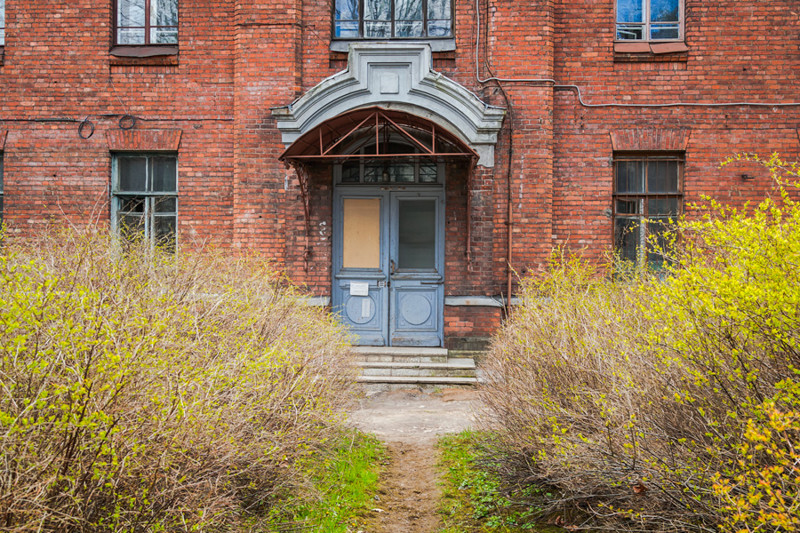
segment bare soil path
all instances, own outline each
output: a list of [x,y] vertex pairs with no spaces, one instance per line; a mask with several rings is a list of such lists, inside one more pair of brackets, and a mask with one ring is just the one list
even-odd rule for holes
[[360,408],[351,414],[351,422],[362,431],[373,433],[387,445],[389,456],[380,491],[365,533],[433,533],[441,527],[437,511],[440,494],[436,470],[437,452],[434,445],[439,435],[458,432],[472,426],[478,401],[476,391],[459,389],[446,389],[440,393],[428,394],[412,389],[375,394],[362,400]]

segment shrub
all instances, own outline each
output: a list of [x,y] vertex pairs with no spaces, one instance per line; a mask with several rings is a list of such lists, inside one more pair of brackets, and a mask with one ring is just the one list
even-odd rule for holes
[[217,531],[234,529],[250,516],[267,510],[275,496],[291,487],[295,462],[325,444],[348,400],[352,378],[345,336],[323,313],[301,305],[298,298],[264,262],[254,257],[236,259],[211,253],[164,255],[144,249],[118,250],[109,235],[96,231],[80,234],[64,230],[28,244],[7,244],[0,256],[0,441],[0,528],[4,531]]
[[[536,502],[543,510],[539,517],[556,517],[571,525],[637,531],[711,531],[720,526],[733,531],[794,530],[800,487],[796,459],[798,392],[792,377],[800,365],[800,288],[797,283],[800,260],[800,207],[780,185],[775,196],[752,209],[738,210],[710,202],[696,218],[679,223],[680,242],[666,274],[634,284],[611,281],[576,258],[559,256],[546,276],[524,282],[523,304],[497,338],[485,363],[489,381],[483,393],[494,422],[501,427],[509,466],[502,473],[507,482],[549,487],[554,497]],[[796,177],[797,169],[774,158],[766,165]]]

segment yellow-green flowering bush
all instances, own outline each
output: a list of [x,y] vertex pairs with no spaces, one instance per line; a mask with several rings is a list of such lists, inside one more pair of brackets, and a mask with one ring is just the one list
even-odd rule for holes
[[715,475],[713,490],[721,498],[723,517],[722,530],[739,533],[747,533],[759,531],[800,531],[800,383],[794,379],[788,379],[778,384],[775,396],[756,408],[752,418],[747,420],[743,438],[735,447],[736,455]]
[[497,338],[485,363],[488,381],[483,393],[494,423],[501,426],[509,465],[504,475],[508,483],[543,487],[540,516],[570,525],[634,531],[796,531],[799,493],[797,437],[798,389],[794,379],[800,363],[800,208],[793,198],[798,167],[773,158],[763,163],[774,171],[777,184],[773,197],[752,208],[735,209],[710,202],[679,222],[670,265],[656,276],[644,276],[636,283],[611,279],[601,274],[614,267],[595,268],[569,256],[557,257],[549,273],[524,282],[524,302]]
[[251,516],[267,511],[275,495],[293,490],[295,460],[322,446],[337,427],[350,395],[352,378],[345,335],[321,312],[302,305],[299,298],[262,260],[209,253],[164,255],[144,249],[120,250],[104,232],[77,233],[64,230],[29,244],[6,243],[0,254],[0,531],[232,531]]

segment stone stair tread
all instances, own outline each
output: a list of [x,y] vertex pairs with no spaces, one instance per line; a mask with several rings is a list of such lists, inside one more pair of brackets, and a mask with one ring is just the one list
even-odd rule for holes
[[474,361],[470,360],[460,360],[457,362],[451,360],[447,362],[399,362],[357,361],[356,365],[361,367],[376,368],[408,368],[431,369],[475,369]]
[[355,354],[362,355],[400,356],[410,356],[414,357],[429,356],[447,356],[448,350],[444,348],[416,347],[382,347],[356,346],[351,348]]
[[440,384],[444,385],[451,384],[477,384],[477,378],[473,377],[438,377],[416,376],[358,376],[357,381],[364,383],[405,383],[412,384],[416,383],[423,384]]

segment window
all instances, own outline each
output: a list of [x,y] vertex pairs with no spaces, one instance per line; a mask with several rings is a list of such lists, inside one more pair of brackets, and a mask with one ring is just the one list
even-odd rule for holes
[[156,154],[117,154],[112,159],[112,223],[114,228],[125,241],[134,242],[144,240],[152,246],[158,246],[169,251],[174,250],[176,239],[177,205],[177,159],[174,155]]
[[452,24],[452,0],[334,0],[334,22],[333,35],[335,39],[388,39],[453,38]]
[[390,142],[383,146],[382,153],[387,154],[397,154],[398,158],[390,157],[379,157],[371,158],[367,155],[376,153],[375,143],[363,147],[352,153],[366,156],[352,158],[340,165],[336,166],[334,171],[337,182],[344,184],[387,184],[391,183],[416,184],[439,184],[443,182],[444,164],[425,158],[416,157],[407,154],[419,153],[419,148],[404,143]]
[[5,43],[5,0],[0,0],[0,47],[3,47]]
[[173,45],[178,43],[178,0],[116,0],[116,12],[115,17],[116,23],[114,40],[116,45]]
[[2,227],[4,216],[4,188],[3,183],[4,185],[3,178],[4,174],[3,159],[3,154],[4,153],[0,152],[0,227]]
[[661,252],[665,243],[665,233],[681,211],[682,203],[683,159],[678,155],[638,156],[615,156],[614,170],[615,168],[613,210],[615,248],[621,259],[639,266],[649,265],[654,268],[659,268],[665,260]]
[[617,0],[616,7],[616,41],[671,41],[683,39],[683,0]]

